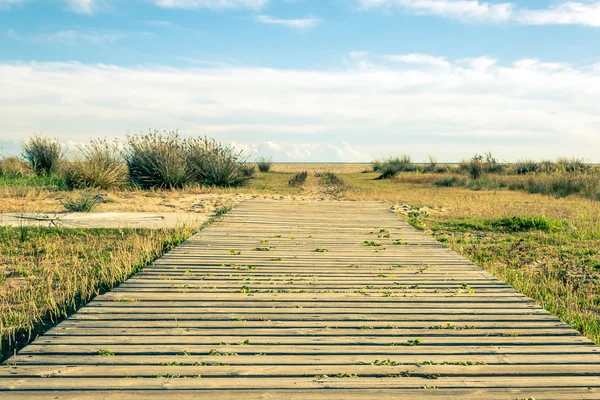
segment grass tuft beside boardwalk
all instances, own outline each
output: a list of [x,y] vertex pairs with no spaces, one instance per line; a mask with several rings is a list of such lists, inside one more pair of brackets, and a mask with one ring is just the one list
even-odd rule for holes
[[18,228],[0,226],[0,317],[1,359],[11,355],[13,350],[25,344],[62,318],[66,317],[98,294],[111,289],[183,241],[193,233],[192,229],[183,227],[175,230],[125,229],[83,229],[49,228],[25,226]]

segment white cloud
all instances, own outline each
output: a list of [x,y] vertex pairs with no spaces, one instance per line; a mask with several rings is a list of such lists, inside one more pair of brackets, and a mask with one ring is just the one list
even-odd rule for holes
[[274,143],[270,141],[266,141],[265,144],[269,150],[276,151],[277,153],[277,151],[281,150],[282,146],[278,144]]
[[0,11],[6,11],[10,10],[13,6],[17,6],[23,4],[29,0],[0,0]]
[[425,54],[421,54],[413,53],[414,54],[398,55],[387,55],[383,57],[390,61],[406,63],[422,64],[426,64],[434,66],[446,67],[450,67],[451,64],[444,58],[440,57],[437,57]]
[[334,151],[338,160],[351,162],[362,161],[364,162],[371,161],[371,159],[368,154],[360,151],[355,148],[349,144],[343,141],[340,147],[334,144],[329,144],[328,147]]
[[509,3],[500,3],[500,4],[484,2],[477,0],[359,0],[360,7],[367,10],[377,8],[384,8],[399,7],[419,14],[430,15],[437,15],[452,18],[482,21],[506,21],[512,16],[513,4]]
[[20,33],[14,30],[9,30],[5,35],[14,40],[33,43],[56,43],[73,46],[84,45],[89,45],[104,46],[112,44],[127,37],[129,33],[121,32],[97,32],[93,31],[85,32],[74,30],[65,30],[27,36]]
[[91,15],[95,13],[98,9],[99,5],[97,0],[65,0],[68,8],[72,11],[77,13]]
[[271,24],[284,26],[284,27],[297,30],[304,31],[311,29],[317,26],[320,20],[316,18],[292,19],[284,19],[274,18],[267,15],[259,15],[255,18],[260,22],[266,24]]
[[270,0],[150,0],[159,7],[168,8],[191,9],[210,9],[214,10],[237,9],[251,9],[255,10],[263,8]]
[[600,27],[600,1],[590,3],[574,2],[567,2],[554,5],[547,9],[537,10],[523,10],[515,17],[520,23],[531,25],[585,25],[595,27]]
[[473,22],[512,22],[527,25],[581,25],[595,27],[600,27],[600,1],[592,0],[584,2],[580,1],[565,1],[553,4],[546,8],[532,9],[520,7],[515,2],[495,3],[478,0],[357,0],[360,8],[364,10],[381,9],[387,10],[396,8],[420,15],[432,15]]
[[[117,137],[149,128],[178,129],[184,135],[209,135],[223,141],[255,145],[260,153],[278,154],[279,160],[359,160],[366,154],[375,157],[406,152],[421,160],[433,152],[443,160],[458,160],[476,151],[493,150],[503,159],[552,157],[558,155],[578,155],[598,161],[600,115],[592,105],[600,103],[600,69],[597,64],[579,66],[527,58],[510,64],[484,57],[463,60],[447,60],[449,67],[437,68],[417,63],[353,65],[341,70],[318,71],[246,67],[180,68],[154,66],[128,67],[74,63],[0,63],[0,137],[19,141],[38,131],[65,140],[84,141],[91,136]],[[366,60],[378,60],[381,56],[371,55]]]

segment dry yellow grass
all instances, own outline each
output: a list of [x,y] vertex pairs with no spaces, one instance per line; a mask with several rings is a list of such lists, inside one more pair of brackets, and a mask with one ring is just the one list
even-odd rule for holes
[[295,173],[303,171],[307,171],[310,175],[319,172],[330,172],[338,174],[357,173],[371,169],[370,163],[275,163],[272,167],[272,172],[278,172]]

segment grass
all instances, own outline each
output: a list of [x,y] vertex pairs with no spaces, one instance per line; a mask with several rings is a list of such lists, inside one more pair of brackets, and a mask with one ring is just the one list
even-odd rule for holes
[[[405,154],[400,157],[391,157],[386,159],[382,161],[375,161],[373,164],[373,171],[381,173],[378,179],[387,179],[392,178],[401,172],[413,171],[417,170],[410,156]],[[438,162],[432,159],[430,164],[434,163],[434,169]]]
[[272,167],[273,163],[271,158],[263,157],[259,157],[256,161],[257,166],[260,172],[266,173],[270,171]]
[[190,183],[192,174],[189,167],[185,142],[181,139],[176,131],[164,132],[152,131],[146,134],[133,135],[128,137],[125,153],[125,160],[128,168],[131,181],[136,185],[144,189],[156,188],[165,189],[182,188]]
[[2,358],[12,355],[13,350],[24,345],[63,318],[69,315],[97,295],[112,288],[190,236],[193,231],[184,227],[174,230],[112,229],[71,229],[22,226],[18,227],[0,227],[0,279],[0,337]]
[[77,195],[72,195],[66,198],[61,200],[61,203],[67,212],[90,212],[94,210],[98,205],[102,203],[102,197],[98,194],[94,193],[90,191],[84,191]]
[[24,143],[22,149],[22,155],[29,163],[36,175],[41,176],[49,176],[53,174],[58,173],[65,159],[66,152],[62,145],[57,140],[40,136],[34,136]]
[[299,172],[292,178],[288,181],[288,185],[294,187],[298,186],[302,186],[306,181],[308,176],[308,172],[306,171],[302,171],[304,172]]
[[80,147],[75,161],[69,164],[65,169],[64,175],[66,183],[69,188],[96,188],[106,190],[122,187],[126,185],[128,179],[127,172],[118,142],[109,143],[107,140],[93,140],[88,144]]

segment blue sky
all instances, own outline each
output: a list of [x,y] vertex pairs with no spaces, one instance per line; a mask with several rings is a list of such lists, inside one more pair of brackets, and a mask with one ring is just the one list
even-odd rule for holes
[[600,5],[600,1],[357,0],[0,0],[0,145],[8,155],[18,152],[19,143],[35,133],[56,137],[73,147],[93,137],[124,138],[126,134],[149,129],[178,129],[183,136],[210,135],[255,155],[268,155],[280,161],[365,161],[393,154],[408,153],[421,160],[431,153],[444,161],[454,161],[488,149],[506,160],[576,156],[600,162]]

